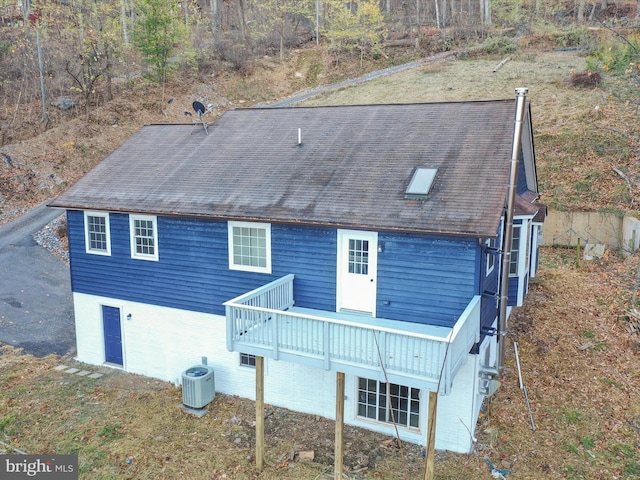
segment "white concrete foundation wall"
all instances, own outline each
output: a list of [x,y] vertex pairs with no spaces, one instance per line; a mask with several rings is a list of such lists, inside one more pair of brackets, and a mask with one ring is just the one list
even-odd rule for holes
[[[472,446],[472,435],[475,430],[479,409],[474,406],[478,399],[477,388],[478,355],[468,355],[466,363],[459,370],[454,380],[450,395],[438,395],[436,421],[436,441],[435,448],[439,450],[447,450],[462,453],[470,453]],[[347,376],[345,384],[346,397],[345,406],[345,423],[386,434],[390,436],[396,436],[396,432],[393,426],[357,417],[357,377]],[[398,428],[398,434],[403,441],[420,444],[426,446],[426,440],[429,394],[428,390],[421,390],[420,419],[421,423],[419,431],[403,428]]]
[[[497,368],[498,346],[495,336],[486,336],[479,348],[479,354],[477,357],[477,362],[478,373],[476,376],[477,385],[479,386],[479,374],[482,366]],[[482,395],[478,394],[478,390],[476,388],[475,396],[473,416],[477,421],[482,408],[483,403],[486,397]],[[493,326],[495,329],[497,325],[497,319]]]
[[[101,297],[74,293],[78,360],[99,365],[105,363],[104,340],[101,305],[106,305],[120,308],[121,315],[123,358],[123,367],[126,371],[149,376],[175,383],[181,383],[181,375],[184,370],[202,362],[202,357],[207,357],[207,363],[215,368],[216,391],[221,391],[228,382],[237,383],[238,395],[247,396],[252,390],[254,371],[249,368],[239,368],[239,355],[227,351],[225,341],[225,326],[223,317]],[[131,313],[131,320],[126,319]]]
[[[182,372],[190,367],[201,363],[203,356],[214,370],[216,391],[255,400],[255,369],[240,366],[239,352],[229,352],[226,347],[226,319],[222,316],[186,311],[82,294],[74,293],[78,361],[101,366],[105,361],[102,315],[102,304],[120,308],[121,316],[124,370],[180,384]],[[336,373],[292,363],[265,359],[265,403],[333,419],[335,415]],[[436,433],[436,448],[466,453],[471,449],[471,434],[474,430],[477,417],[477,385],[478,355],[470,355],[457,374],[450,395],[438,397]],[[345,423],[394,436],[396,432],[393,426],[364,419],[357,416],[357,377],[347,376],[345,380]],[[422,391],[420,411],[421,426],[419,430],[399,428],[401,440],[426,445],[428,401],[428,391]]]
[[[101,305],[106,305],[120,308],[121,316],[124,371],[157,378],[180,385],[182,373],[188,368],[202,363],[202,357],[206,357],[208,363],[214,370],[216,391],[255,400],[255,369],[241,365],[239,352],[229,352],[226,347],[226,319],[222,316],[186,311],[82,294],[74,293],[78,361],[99,365],[105,363],[104,342]],[[335,377],[333,373],[293,364],[265,359],[265,403],[325,416],[335,410]],[[127,320],[127,314],[131,314],[131,320]]]
[[[102,316],[100,303],[100,299],[97,297],[80,294],[74,292],[73,296],[76,336],[77,360],[90,364],[99,365],[103,364],[105,360],[104,337],[102,322]],[[111,299],[104,299],[104,305],[121,307],[122,305]]]
[[467,453],[471,451],[472,445],[472,436],[476,426],[477,416],[473,416],[475,399],[477,391],[478,356],[468,354],[466,362],[458,371],[454,380],[451,392],[448,396],[439,396],[438,401],[436,429],[436,449],[448,450],[461,453]]

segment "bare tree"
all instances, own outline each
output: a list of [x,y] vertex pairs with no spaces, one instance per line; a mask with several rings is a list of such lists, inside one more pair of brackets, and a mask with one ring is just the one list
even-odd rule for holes
[[276,32],[279,38],[279,44],[280,60],[284,61],[285,45],[286,36],[291,33],[295,34],[298,23],[295,19],[304,18],[312,18],[313,14],[314,6],[310,0],[264,0],[260,6],[259,13],[263,21],[259,22],[259,26],[253,29],[253,31],[264,37],[268,37],[272,32]]
[[[128,40],[126,16],[129,14],[126,0],[107,2],[95,2],[91,0],[76,0],[72,3],[60,5],[56,15],[61,36],[73,42],[69,49],[70,53],[65,57],[64,68],[72,81],[71,90],[81,94],[84,103],[86,120],[89,120],[93,100],[97,99],[97,87],[101,81],[107,80],[107,96],[110,100],[112,95],[111,88],[112,67],[121,48]],[[123,8],[126,13],[123,19]]]
[[23,13],[25,20],[25,25],[29,25],[34,28],[36,35],[36,45],[38,64],[38,69],[39,75],[42,106],[42,113],[41,122],[45,124],[45,129],[49,120],[49,116],[47,110],[47,101],[45,81],[44,66],[42,43],[42,34],[41,34],[43,25],[42,18],[42,13],[40,10],[34,11],[31,10],[31,1],[26,1],[23,5]]
[[109,57],[104,48],[94,39],[89,39],[84,41],[84,47],[81,51],[74,59],[76,61],[68,60],[66,64],[66,70],[73,80],[75,86],[74,89],[82,95],[85,106],[85,113],[87,122],[90,116],[91,97],[95,93],[98,82],[104,78],[103,76],[111,66],[108,61]]
[[123,40],[126,45],[129,45],[130,42],[129,37],[128,19],[131,15],[131,9],[128,0],[120,0],[120,4],[121,26],[122,30]]
[[244,0],[237,0],[237,10],[238,20],[239,26],[243,41],[246,42],[248,41],[247,29],[246,26],[247,22],[246,15],[246,8]]
[[578,0],[577,12],[576,17],[578,23],[584,23],[585,0]]

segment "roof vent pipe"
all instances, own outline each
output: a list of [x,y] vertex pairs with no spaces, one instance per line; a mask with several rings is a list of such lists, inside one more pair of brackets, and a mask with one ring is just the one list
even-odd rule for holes
[[297,146],[300,147],[301,147],[302,143],[301,130],[301,128],[298,128],[298,141]]
[[513,222],[518,175],[518,168],[521,145],[526,96],[529,88],[521,87],[516,89],[516,106],[512,156],[510,166],[510,177],[506,200],[506,210],[503,234],[500,288],[499,316],[498,321],[498,368],[501,373],[504,367],[504,357],[507,323],[507,313],[509,293],[509,274],[511,259],[511,247],[513,235]]

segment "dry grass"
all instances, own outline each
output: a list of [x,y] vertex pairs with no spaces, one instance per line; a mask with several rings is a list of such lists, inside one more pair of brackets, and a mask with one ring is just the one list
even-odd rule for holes
[[[640,414],[637,339],[628,333],[623,316],[634,286],[638,258],[622,259],[610,251],[604,261],[576,264],[575,250],[543,249],[543,266],[523,308],[516,310],[510,324],[510,340],[518,343],[522,374],[530,399],[536,430],[532,430],[523,392],[519,388],[517,371],[511,342],[507,350],[503,385],[491,400],[479,424],[475,454],[465,455],[440,452],[435,463],[438,480],[492,478],[483,458],[487,455],[497,467],[514,470],[513,479],[640,479]],[[181,390],[169,384],[144,377],[91,366],[86,369],[106,373],[96,380],[56,371],[55,365],[76,363],[71,359],[27,357],[7,346],[0,351],[0,440],[28,453],[79,453],[81,478],[100,479],[130,478],[141,479],[332,479],[334,422],[273,407],[266,407],[266,469],[261,473],[254,471],[254,403],[233,396],[217,395],[209,413],[200,419],[181,409]],[[424,460],[421,447],[409,444],[398,450],[388,437],[350,427],[346,428],[346,459],[350,478],[421,479]],[[300,461],[295,452],[314,450],[315,462]]]
[[637,352],[638,338],[629,336],[623,316],[634,289],[638,257],[619,258],[612,252],[601,262],[584,262],[577,266],[575,250],[544,249],[544,266],[526,301],[525,307],[516,311],[510,322],[510,338],[518,343],[524,381],[531,403],[536,432],[531,430],[523,392],[519,388],[513,350],[509,350],[504,386],[491,403],[480,427],[485,443],[488,437],[494,441],[493,457],[518,473],[517,478],[562,478],[581,479],[640,478],[640,405],[637,398],[640,381]]
[[[600,209],[621,211],[637,216],[637,206],[640,201],[640,160],[639,155],[640,127],[637,118],[640,95],[629,80],[605,76],[596,88],[573,87],[571,81],[576,72],[584,72],[587,64],[586,54],[576,51],[545,51],[514,54],[499,70],[492,71],[506,57],[474,58],[433,64],[327,94],[305,104],[310,105],[398,103],[476,100],[515,98],[515,87],[528,87],[532,109],[539,187],[542,201],[558,209],[594,211]],[[614,167],[625,173],[631,184],[614,171]]]
[[[532,51],[523,46],[518,53],[507,55],[511,59],[495,72],[495,68],[506,56],[480,56],[428,65],[334,92],[310,101],[305,105],[426,102],[513,98],[515,87],[528,86],[532,107],[539,185],[543,201],[554,208],[576,210],[619,210],[634,215],[640,200],[640,124],[636,121],[640,95],[629,79],[605,74],[596,88],[572,87],[572,77],[587,69],[586,52]],[[163,89],[134,79],[121,84],[117,99],[93,111],[89,124],[82,116],[61,124],[29,140],[2,147],[2,153],[12,157],[12,167],[0,160],[0,224],[19,213],[20,209],[48,199],[67,188],[143,125],[151,123],[189,123],[194,119],[185,115],[195,99],[217,104],[216,113],[208,117],[211,123],[227,108],[245,107],[285,97],[301,90],[321,84],[329,84],[387,66],[379,60],[360,67],[359,62],[342,62],[337,69],[332,57],[318,48],[295,51],[284,63],[266,57],[257,63],[250,77],[220,70],[201,73],[200,78],[187,77]]]
[[[602,261],[576,265],[574,250],[544,249],[538,282],[532,285],[525,307],[513,313],[510,339],[518,342],[521,364],[537,430],[532,432],[523,393],[519,388],[512,347],[507,348],[507,367],[502,387],[492,399],[478,426],[477,452],[470,455],[439,453],[436,466],[437,479],[491,479],[483,457],[487,454],[498,467],[513,469],[513,479],[640,479],[640,423],[638,339],[628,333],[623,317],[633,290],[637,258],[623,259],[611,253]],[[313,479],[332,478],[333,422],[280,409],[267,409],[267,467],[263,473],[254,472],[253,431],[254,406],[250,401],[218,394],[210,414],[198,419],[181,411],[181,391],[168,384],[143,377],[105,370],[106,376],[94,381],[53,370],[61,362],[72,365],[73,359],[35,359],[5,347],[0,350],[0,440],[28,453],[79,453],[82,479],[135,479]],[[511,98],[516,87],[529,86],[532,105],[539,179],[544,201],[556,207],[631,210],[640,198],[611,167],[615,167],[639,180],[637,154],[620,134],[622,125],[638,125],[631,103],[620,102],[617,94],[624,88],[606,75],[598,89],[570,87],[571,73],[586,70],[586,58],[575,52],[517,53],[494,74],[501,57],[469,59],[431,65],[317,98],[312,104],[380,103]],[[4,221],[23,207],[49,198],[76,180],[145,123],[191,121],[183,115],[194,99],[205,97],[224,108],[246,106],[286,95],[305,86],[323,82],[333,75],[324,56],[314,51],[303,51],[283,65],[264,60],[251,79],[220,73],[206,83],[188,82],[168,88],[163,97],[157,89],[132,84],[118,101],[95,112],[89,125],[77,119],[29,141],[4,147],[24,174],[15,196],[6,198]],[[346,462],[350,478],[412,479],[421,477],[424,459],[418,446],[395,447],[376,433],[347,429]],[[291,452],[314,450],[317,461],[305,464]]]
[[[62,360],[68,365],[77,363],[70,359],[37,359],[5,346],[0,351],[0,364],[3,374],[0,378],[0,438],[6,444],[27,453],[74,453],[79,455],[81,478],[101,479],[120,478],[171,479],[181,478],[198,479],[239,478],[284,479],[321,478],[332,470],[333,434],[334,424],[329,420],[271,407],[266,407],[266,470],[259,475],[254,469],[254,430],[255,408],[252,401],[218,394],[208,414],[200,418],[182,410],[180,389],[166,383],[136,375],[78,364],[91,370],[99,370],[106,375],[95,380],[54,370]],[[416,475],[422,459],[420,447],[411,445],[398,449],[384,436],[347,427],[346,432],[347,455],[345,461],[353,470],[368,471],[371,453],[376,452],[372,460],[380,463],[376,470],[380,478],[393,478],[390,468],[398,468],[402,457],[411,464],[401,468],[411,477]],[[296,453],[302,450],[314,450],[315,462],[298,461]]]

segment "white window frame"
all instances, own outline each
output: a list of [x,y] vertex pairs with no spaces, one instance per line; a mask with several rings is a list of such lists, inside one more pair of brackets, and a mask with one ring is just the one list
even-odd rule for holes
[[485,271],[485,276],[489,276],[495,268],[496,260],[496,251],[495,251],[497,244],[497,238],[487,238],[485,241],[485,246],[487,250],[485,257],[486,270]]
[[[110,228],[109,212],[88,211],[84,211],[84,220],[85,242],[86,253],[91,254],[109,256],[111,255]],[[102,217],[105,221],[105,237],[106,248],[104,249],[91,248],[91,233],[95,233],[89,231],[89,217]]]
[[[510,260],[509,269],[509,277],[518,277],[521,271],[522,249],[522,237],[523,231],[522,224],[512,224],[512,240]],[[516,242],[516,238],[515,231],[518,231],[517,245],[513,243]],[[512,271],[512,265],[515,265],[515,272]]]
[[526,275],[530,271],[531,251],[531,242],[532,228],[531,221],[527,219],[523,219],[523,225],[526,224],[524,242],[525,240],[524,251],[525,255],[523,268]]
[[[139,215],[129,214],[130,232],[130,237],[131,257],[135,259],[158,261],[159,257],[158,252],[158,243],[157,220],[157,216],[145,215]],[[135,221],[151,221],[153,229],[152,235],[153,247],[153,254],[138,252],[137,246],[135,228]]]
[[[228,221],[228,245],[229,267],[232,270],[265,273],[269,274],[272,273],[271,260],[271,225],[266,223]],[[248,265],[240,264],[235,262],[234,229],[238,228],[262,229],[265,233],[265,266]]]
[[[357,418],[383,425],[395,425],[401,428],[412,431],[420,431],[422,423],[422,394],[420,389],[399,384],[389,384],[375,380],[362,377],[357,377],[356,388],[356,403],[355,407]],[[399,419],[391,415],[391,410],[397,410],[400,408],[387,408],[387,392],[394,387],[407,388],[407,396],[392,396],[391,402],[393,405],[393,398],[399,398],[403,399],[407,402],[406,409],[402,409],[402,413],[406,414],[406,422],[400,423]],[[367,409],[373,408],[374,417],[370,415],[368,411],[366,415],[360,415],[360,407],[362,406]],[[412,402],[417,402],[417,425],[411,425],[411,420],[416,417],[416,413],[412,408]],[[371,395],[375,395],[375,404],[369,403],[369,398],[363,399],[362,394],[367,396]],[[361,381],[367,381],[367,386],[366,391],[361,388]],[[376,393],[369,389],[369,385],[375,383]],[[384,412],[385,418],[381,420],[379,416]],[[412,393],[417,393],[417,398],[413,397]]]
[[255,370],[256,362],[256,356],[252,354],[249,354],[240,352],[239,357],[239,363],[241,367],[250,368],[254,368]]

